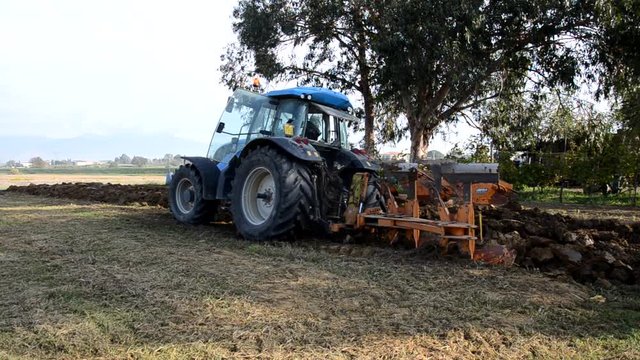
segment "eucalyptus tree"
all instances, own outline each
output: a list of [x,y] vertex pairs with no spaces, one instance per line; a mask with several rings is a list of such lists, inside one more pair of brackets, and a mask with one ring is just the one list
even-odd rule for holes
[[506,1],[480,0],[378,0],[374,9],[376,33],[373,44],[373,51],[377,57],[379,76],[378,80],[380,100],[391,105],[393,115],[402,113],[406,116],[411,140],[411,157],[415,159],[424,155],[431,138],[439,124],[453,121],[488,99],[523,92],[531,82],[541,85],[573,87],[583,56],[576,42],[591,36],[593,5],[589,0],[510,0]]

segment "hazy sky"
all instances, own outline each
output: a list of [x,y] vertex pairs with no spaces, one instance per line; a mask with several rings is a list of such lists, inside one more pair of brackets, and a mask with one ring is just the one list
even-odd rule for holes
[[84,134],[109,134],[114,132],[129,131],[148,133],[168,133],[207,142],[229,90],[220,85],[217,70],[222,49],[233,37],[230,17],[234,1],[54,1],[0,0],[0,135],[40,135],[50,137],[72,137]]
[[[91,134],[108,135],[119,133],[167,134],[204,143],[208,142],[229,92],[219,81],[218,69],[224,46],[234,40],[231,25],[231,12],[236,1],[200,1],[82,0],[72,1],[0,0],[0,136],[32,135],[53,138],[68,138]],[[452,146],[436,139],[433,148],[445,151]]]

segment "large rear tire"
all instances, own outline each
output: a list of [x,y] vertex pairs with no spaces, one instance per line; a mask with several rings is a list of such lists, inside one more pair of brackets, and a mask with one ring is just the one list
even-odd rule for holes
[[379,178],[375,174],[371,174],[368,183],[367,191],[364,203],[364,209],[374,208],[379,207],[383,212],[387,212],[387,205],[384,197],[382,194],[379,182]]
[[310,224],[313,194],[313,182],[309,168],[303,163],[295,161],[270,147],[258,147],[243,158],[236,172],[232,187],[231,210],[234,222],[238,231],[245,239],[261,241],[281,237],[290,234],[296,229],[306,228]]
[[217,202],[203,199],[203,186],[201,178],[196,169],[189,165],[182,165],[176,171],[172,178],[169,188],[169,207],[172,214],[179,222],[196,225],[210,222],[214,218],[217,208]]

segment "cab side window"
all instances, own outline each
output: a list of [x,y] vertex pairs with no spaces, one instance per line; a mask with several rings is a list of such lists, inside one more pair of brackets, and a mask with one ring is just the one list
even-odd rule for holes
[[323,113],[310,113],[307,120],[304,136],[311,140],[323,142],[326,142],[326,122]]
[[302,128],[304,125],[304,121],[306,117],[307,109],[308,105],[304,102],[296,99],[282,99],[277,108],[277,113],[275,116],[275,121],[273,122],[272,133],[276,136],[284,136],[284,124],[288,123],[294,125],[294,136],[302,135]]

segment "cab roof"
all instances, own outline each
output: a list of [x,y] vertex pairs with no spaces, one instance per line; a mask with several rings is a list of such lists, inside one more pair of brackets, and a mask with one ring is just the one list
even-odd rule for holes
[[324,88],[316,87],[297,87],[293,88],[271,91],[265,94],[266,96],[276,98],[299,98],[302,96],[311,96],[311,101],[344,111],[348,111],[352,106],[348,98],[344,94]]

